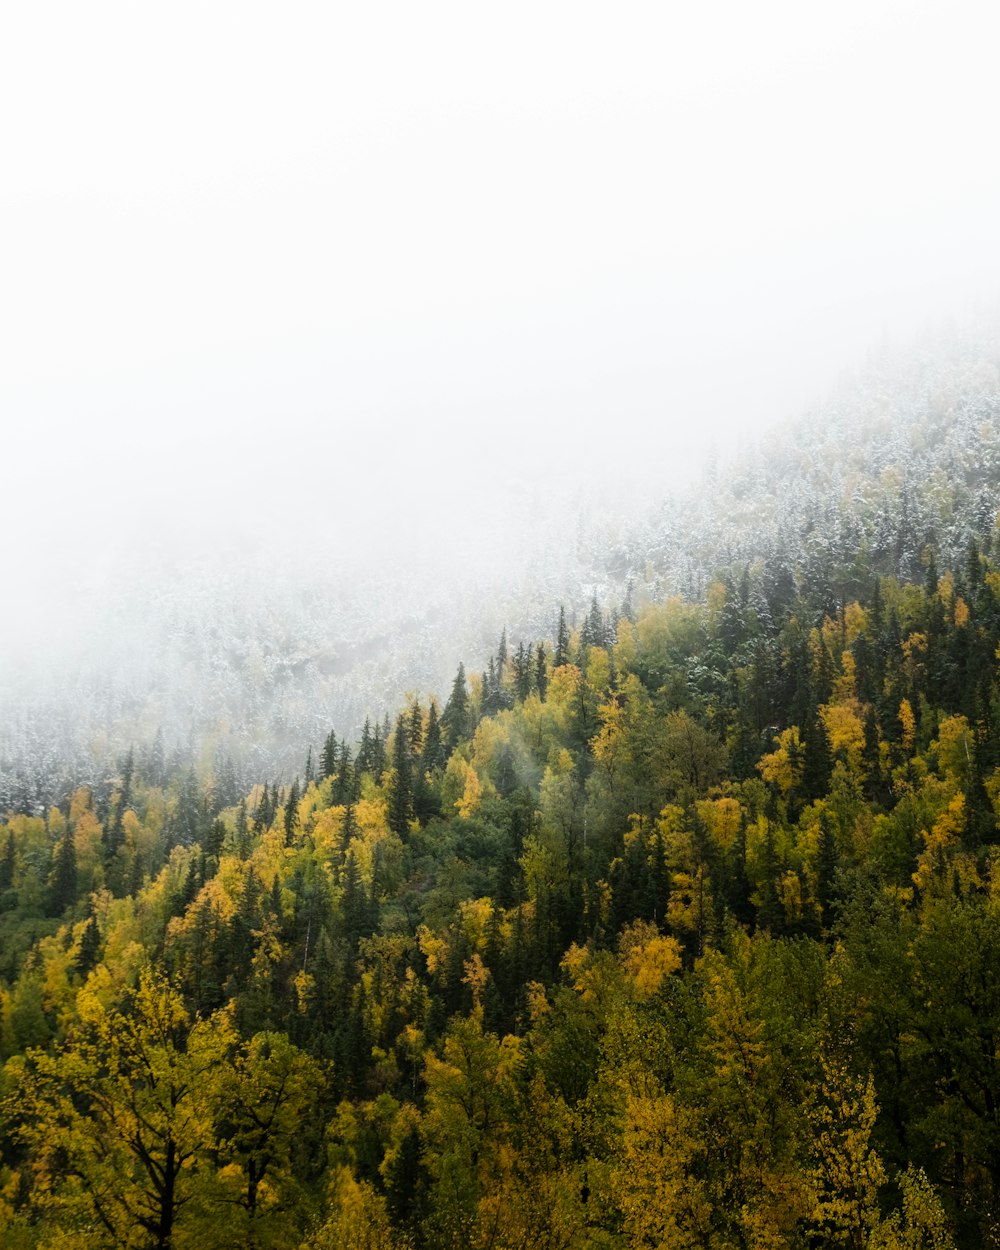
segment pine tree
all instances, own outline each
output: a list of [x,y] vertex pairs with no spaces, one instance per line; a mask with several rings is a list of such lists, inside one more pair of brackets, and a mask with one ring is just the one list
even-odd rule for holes
[[760,899],[757,916],[758,927],[767,930],[774,936],[780,936],[783,926],[784,918],[777,892],[777,879],[780,866],[778,861],[773,828],[768,821],[761,858],[761,872],[762,878],[759,895]]
[[232,759],[229,753],[220,749],[216,754],[212,795],[213,808],[216,813],[232,806],[238,801],[240,788],[237,781],[236,772]]
[[429,707],[426,732],[421,755],[421,767],[424,772],[430,772],[442,765],[442,738],[436,703],[432,700]]
[[258,836],[268,828],[270,823],[269,809],[270,805],[268,783],[264,782],[262,794],[254,813],[253,826],[254,835]]
[[[321,775],[323,779],[333,776],[337,769],[338,747],[335,731],[331,730],[324,741],[320,762]],[[365,732],[369,731],[367,720],[365,726]]]
[[50,916],[60,916],[75,903],[78,885],[77,857],[74,837],[71,828],[67,825],[57,845],[49,886],[48,912]]
[[826,932],[831,928],[835,915],[835,880],[838,863],[838,855],[832,820],[827,812],[823,811],[820,818],[820,831],[816,862],[817,882],[817,900],[820,906],[822,927]]
[[219,819],[215,819],[211,824],[204,838],[203,847],[205,855],[217,863],[222,852],[226,831],[224,823]]
[[384,724],[376,726],[372,740],[371,755],[371,771],[376,781],[380,782],[386,767],[387,759],[386,754],[389,735],[387,720]]
[[166,784],[166,765],[164,741],[162,728],[158,728],[148,754],[143,774],[148,787],[163,788]]
[[298,812],[298,805],[300,797],[298,777],[293,782],[284,810],[284,826],[286,845],[291,845],[294,835],[299,823]]
[[341,906],[345,935],[350,950],[354,952],[360,939],[371,934],[375,924],[375,916],[371,898],[363,879],[353,850],[348,850],[345,862]]
[[823,797],[828,792],[832,770],[832,759],[827,732],[813,700],[802,717],[801,738],[804,755],[801,778],[801,788],[806,803]]
[[409,830],[409,823],[412,813],[413,786],[412,779],[412,764],[404,714],[399,714],[393,740],[393,777],[389,801],[388,825],[399,837],[405,837]]
[[415,700],[410,710],[408,721],[408,739],[411,756],[415,758],[420,756],[423,740],[423,713],[419,703]]
[[560,606],[555,653],[554,654],[553,667],[558,668],[568,663],[569,657],[569,632],[567,626],[564,606]]
[[245,860],[249,853],[250,841],[246,803],[246,799],[241,799],[237,812],[234,834],[234,849],[236,854],[241,860]]
[[504,626],[498,646],[496,661],[496,679],[499,686],[503,683],[508,656],[506,629]]
[[633,580],[630,576],[627,582],[625,595],[619,611],[620,617],[631,624],[635,624],[636,617],[633,602],[633,593],[634,585]]
[[521,702],[525,701],[531,692],[532,684],[532,649],[520,641],[513,660],[514,688],[516,699]]
[[340,761],[332,791],[332,801],[334,805],[342,805],[352,801],[355,796],[355,778],[352,766],[351,753],[349,746],[344,740],[339,753]]
[[97,964],[100,950],[100,934],[96,919],[92,912],[82,933],[78,952],[74,961],[77,969],[82,976],[86,976]]
[[595,593],[592,597],[592,603],[580,633],[580,668],[585,667],[588,649],[592,646],[597,647],[605,647],[607,638],[607,630]]
[[124,830],[123,825],[124,815],[131,802],[131,791],[134,766],[134,753],[130,747],[123,765],[121,785],[114,815],[105,829],[103,838],[106,862],[110,862],[120,851],[124,843]]
[[177,803],[172,822],[174,839],[177,844],[189,846],[200,840],[204,805],[197,777],[192,766],[188,769],[181,782]]
[[345,807],[341,835],[341,850],[346,852],[350,845],[351,841],[358,833],[358,828],[353,801],[348,801]]
[[449,697],[442,714],[440,723],[445,741],[445,749],[449,755],[457,744],[466,738],[469,732],[469,702],[464,665],[460,663]]
[[[357,772],[360,775],[366,772],[373,773],[373,736],[369,719],[366,716],[359,745],[356,764]],[[329,775],[334,771],[334,767]]]
[[544,645],[538,642],[536,650],[535,673],[535,684],[540,700],[544,703],[546,699],[548,682],[548,675]]

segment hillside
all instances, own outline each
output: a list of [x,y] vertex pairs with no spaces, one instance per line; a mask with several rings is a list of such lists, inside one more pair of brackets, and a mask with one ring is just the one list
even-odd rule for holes
[[[159,730],[180,763],[211,769],[221,753],[246,787],[262,775],[291,780],[307,744],[330,731],[356,740],[366,716],[381,720],[415,691],[445,691],[459,659],[481,669],[503,627],[516,639],[544,636],[563,602],[573,623],[583,619],[594,593],[608,612],[625,600],[659,600],[676,593],[701,601],[712,578],[754,567],[770,611],[780,614],[791,590],[805,584],[826,610],[860,593],[868,573],[920,579],[924,549],[934,547],[943,566],[958,563],[970,537],[991,541],[1000,477],[996,432],[1000,390],[999,320],[991,314],[898,352],[885,351],[818,410],[739,447],[722,448],[697,484],[672,490],[654,506],[625,507],[620,496],[582,483],[569,492],[543,464],[488,502],[497,512],[463,539],[460,518],[450,525],[451,546],[438,528],[399,537],[406,558],[387,565],[365,557],[364,527],[349,517],[336,535],[304,535],[296,552],[275,546],[205,548],[181,561],[154,544],[110,565],[114,575],[62,609],[56,590],[43,615],[61,620],[67,632],[61,646],[39,646],[0,670],[0,806],[31,810],[64,799],[76,784],[102,785],[131,744],[150,743]],[[613,475],[627,472],[627,454]]]
[[80,784],[58,801],[9,810],[0,837],[3,1098],[0,1226],[9,1247],[137,1246],[478,1247],[996,1246],[1000,1186],[1000,688],[1000,560],[994,516],[1000,411],[995,368],[980,343],[901,374],[873,375],[837,413],[816,414],[612,543],[580,537],[598,589],[544,633],[510,632],[453,677],[446,699],[411,696],[349,738],[324,726],[294,774],[242,776],[225,752],[175,753],[153,733],[122,756],[104,784]]

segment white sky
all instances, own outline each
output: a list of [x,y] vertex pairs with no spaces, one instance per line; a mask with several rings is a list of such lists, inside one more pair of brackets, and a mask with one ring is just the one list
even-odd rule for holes
[[413,545],[420,509],[446,555],[452,529],[474,544],[478,519],[535,490],[603,478],[631,488],[672,481],[711,438],[725,446],[741,429],[795,413],[888,335],[895,340],[1000,292],[999,8],[991,3],[794,2],[526,3],[51,3],[21,0],[0,15],[0,403],[4,456],[4,562],[15,602],[109,574],[122,548],[157,535],[210,545],[350,533],[382,560],[394,542]]

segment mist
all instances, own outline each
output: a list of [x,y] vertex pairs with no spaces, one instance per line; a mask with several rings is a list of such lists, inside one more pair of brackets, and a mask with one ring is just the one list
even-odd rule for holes
[[[233,605],[328,586],[332,598],[357,595],[351,621],[398,610],[444,612],[460,587],[483,603],[499,595],[484,632],[514,603],[524,618],[583,588],[569,557],[580,516],[634,517],[671,491],[697,481],[707,454],[735,455],[749,438],[809,406],[875,353],[994,300],[1000,287],[1000,184],[994,159],[996,18],[983,5],[849,3],[823,14],[789,3],[700,6],[507,5],[493,12],[463,5],[245,6],[29,5],[5,17],[0,66],[3,133],[0,411],[5,419],[4,562],[10,592],[0,631],[9,681],[64,671],[113,645],[157,604],[229,585]],[[447,652],[399,681],[435,680],[461,656]],[[397,689],[384,685],[371,698],[388,705]]]

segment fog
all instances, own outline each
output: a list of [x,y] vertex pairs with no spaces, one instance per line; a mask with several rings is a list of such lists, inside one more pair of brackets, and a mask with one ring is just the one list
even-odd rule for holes
[[280,569],[294,582],[338,571],[406,591],[543,566],[581,509],[636,509],[693,477],[708,449],[731,455],[743,438],[812,404],[871,354],[994,299],[1000,290],[997,17],[987,4],[851,2],[821,9],[796,3],[467,5],[39,4],[8,6],[0,33],[0,412],[3,422],[4,653],[15,666],[47,667],[78,645],[86,621],[112,633],[115,604],[137,586],[233,568]]

